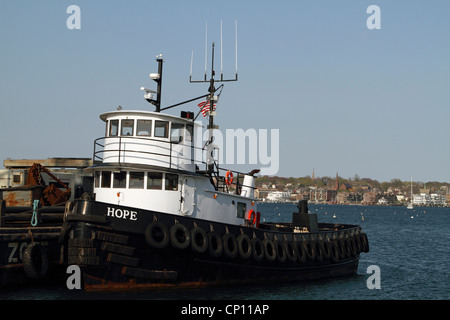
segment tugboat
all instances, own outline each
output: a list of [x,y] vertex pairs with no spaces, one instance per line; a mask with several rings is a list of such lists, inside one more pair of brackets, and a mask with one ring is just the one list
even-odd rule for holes
[[[94,175],[93,192],[71,202],[66,208],[64,227],[65,259],[68,265],[79,265],[83,276],[83,286],[86,291],[202,286],[209,285],[293,281],[352,275],[356,273],[360,254],[369,250],[368,238],[358,225],[318,223],[316,214],[309,213],[307,201],[300,201],[290,223],[262,223],[254,194],[257,169],[248,174],[220,168],[213,155],[217,147],[213,144],[214,107],[208,111],[210,137],[205,146],[195,146],[193,137],[196,125],[194,113],[182,111],[180,117],[162,113],[168,107],[160,109],[163,59],[160,54],[157,59],[159,72],[149,75],[158,85],[157,92],[143,88],[146,100],[156,106],[156,111],[117,110],[101,114],[100,118],[106,125],[105,136],[94,141],[93,165],[85,170]],[[213,66],[208,93],[196,99],[205,98],[211,107],[217,102],[215,83],[229,80],[215,80]],[[206,153],[206,161],[196,161],[196,151]]]

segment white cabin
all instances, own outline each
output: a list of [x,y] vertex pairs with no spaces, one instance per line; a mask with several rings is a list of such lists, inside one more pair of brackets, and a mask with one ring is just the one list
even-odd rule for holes
[[[155,112],[118,110],[102,114],[100,118],[106,123],[105,136],[94,141],[94,165],[89,169],[94,171],[94,192],[96,201],[178,215],[239,225],[247,224],[252,210],[256,215],[256,200],[254,196],[254,177],[246,174],[239,194],[233,194],[220,190],[213,185],[210,179],[218,179],[198,169],[206,164],[195,160],[194,132],[194,120]],[[234,173],[234,184],[237,180],[238,173]]]

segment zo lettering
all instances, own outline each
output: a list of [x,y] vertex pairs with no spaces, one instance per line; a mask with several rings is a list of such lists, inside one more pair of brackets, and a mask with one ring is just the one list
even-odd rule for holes
[[130,220],[136,221],[137,219],[137,212],[123,209],[119,209],[108,207],[107,210],[107,216],[116,217],[114,218],[119,218],[127,220],[127,219]]

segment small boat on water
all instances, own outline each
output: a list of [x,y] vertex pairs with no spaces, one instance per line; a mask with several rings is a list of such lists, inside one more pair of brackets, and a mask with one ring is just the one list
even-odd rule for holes
[[[105,136],[94,141],[93,165],[85,170],[94,176],[93,193],[86,193],[66,206],[65,219],[61,236],[65,247],[65,262],[69,265],[78,265],[83,274],[83,288],[88,291],[219,285],[224,284],[259,283],[305,280],[352,275],[357,271],[360,253],[370,251],[367,236],[358,225],[318,223],[316,213],[309,213],[307,201],[300,201],[291,222],[263,222],[254,194],[257,169],[244,173],[222,168],[212,155],[217,149],[213,142],[215,108],[205,112],[209,117],[210,138],[204,146],[194,146],[195,123],[193,113],[182,111],[179,117],[161,112],[160,100],[163,58],[158,56],[158,73],[149,76],[159,84],[157,91],[145,89],[147,100],[156,106],[156,112],[119,109],[99,115],[105,126]],[[202,96],[212,106],[217,103],[216,81],[212,70],[208,93]],[[197,160],[195,156],[196,151],[206,153],[205,161]],[[153,99],[155,92],[159,97]]]

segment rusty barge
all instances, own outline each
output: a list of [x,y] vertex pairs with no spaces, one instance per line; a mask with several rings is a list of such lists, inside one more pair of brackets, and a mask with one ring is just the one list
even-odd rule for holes
[[59,241],[62,228],[66,203],[78,197],[84,192],[89,190],[89,175],[84,174],[82,170],[93,162],[89,159],[71,158],[50,158],[43,160],[5,160],[3,164],[5,168],[0,170],[0,287],[29,283],[58,281],[65,269],[62,256],[64,249]]

